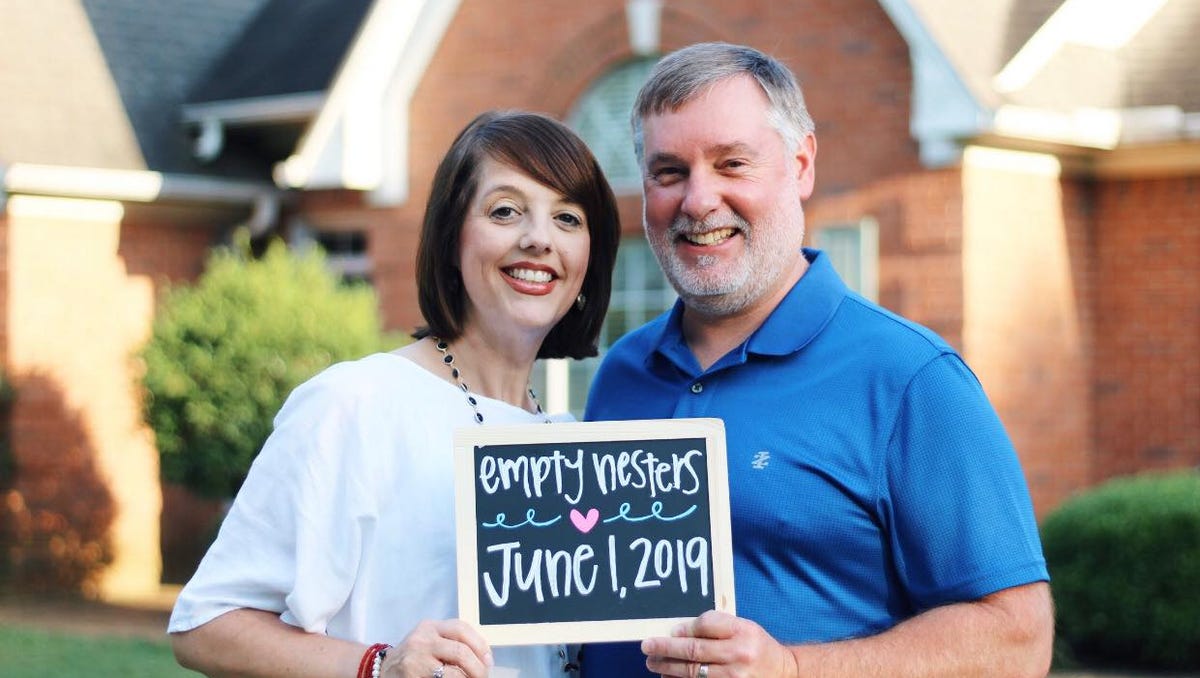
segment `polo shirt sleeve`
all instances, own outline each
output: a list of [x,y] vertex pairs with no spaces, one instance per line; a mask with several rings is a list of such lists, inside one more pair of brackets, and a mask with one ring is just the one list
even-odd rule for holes
[[246,480],[221,527],[219,535],[177,600],[168,631],[185,631],[205,623],[226,612],[244,607],[281,613],[282,620],[310,632],[324,632],[330,619],[344,604],[353,585],[369,510],[361,484],[363,475],[353,467],[360,444],[359,421],[341,390],[323,374],[295,390],[277,416],[273,432],[256,458]]
[[938,605],[976,599],[1005,588],[1048,579],[1029,494],[1016,452],[975,376],[957,355],[946,353],[926,364],[912,377],[899,406],[885,462],[880,500],[896,571],[914,609],[922,611]]

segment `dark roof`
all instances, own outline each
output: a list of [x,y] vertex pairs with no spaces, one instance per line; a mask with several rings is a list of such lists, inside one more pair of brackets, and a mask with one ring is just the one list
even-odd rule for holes
[[201,74],[207,71],[249,20],[254,17],[266,0],[206,0],[197,3],[172,0],[73,0],[61,2],[7,3],[0,24],[0,111],[0,163],[24,162],[122,169],[146,169],[175,172],[201,169],[192,162],[187,131],[178,123],[181,103]]
[[971,92],[987,109],[1009,104],[1065,111],[1087,107],[1120,109],[1172,104],[1187,112],[1200,112],[1200,72],[1194,67],[1200,60],[1200,3],[1195,0],[1166,0],[1124,45],[1105,49],[1068,40],[1060,45],[1017,91],[997,92],[993,78],[1009,63],[1056,11],[1062,9],[1066,0],[907,0]]
[[238,28],[255,16],[266,0],[205,0],[201,2],[180,2],[176,0],[81,0],[120,97],[148,169],[172,172],[204,171],[192,158],[188,133],[180,124],[180,107],[197,80],[206,72],[240,32]]
[[965,85],[985,108],[993,108],[1003,102],[992,87],[992,79],[1055,11],[1061,7],[1065,0],[907,0]]
[[203,165],[192,156],[192,132],[181,121],[185,103],[327,90],[370,5],[370,0],[204,0],[198,3],[175,0],[74,0],[59,3],[16,3],[0,22],[0,62],[14,66],[0,69],[0,161],[241,176],[269,176],[271,163],[289,151],[300,131],[295,120],[256,134],[251,130],[228,130],[226,152],[215,164]]
[[1166,4],[1162,11],[1147,24],[1123,51],[1122,55],[1127,63],[1126,80],[1124,84],[1125,104],[1129,106],[1152,106],[1168,104],[1180,106],[1184,111],[1200,112],[1200,72],[1196,67],[1200,60],[1200,3],[1177,1]]
[[187,103],[211,102],[326,91],[372,4],[371,0],[269,0],[265,7],[190,93]]

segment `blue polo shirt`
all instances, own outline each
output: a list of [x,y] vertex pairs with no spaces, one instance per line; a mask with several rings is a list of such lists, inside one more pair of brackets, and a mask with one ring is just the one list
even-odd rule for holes
[[[682,304],[623,338],[608,352],[591,387],[586,420],[704,417],[722,418],[726,428],[737,612],[788,645],[874,635],[931,607],[978,598],[1005,588],[1048,579],[1028,490],[1013,447],[979,382],[954,349],[931,331],[883,309],[848,289],[821,252],[805,249],[810,267],[754,335],[706,370],[701,370],[681,332]],[[648,675],[637,644],[588,645],[583,658],[585,677]]]

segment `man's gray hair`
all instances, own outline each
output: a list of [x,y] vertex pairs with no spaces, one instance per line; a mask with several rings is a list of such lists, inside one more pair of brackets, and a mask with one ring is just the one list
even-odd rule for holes
[[694,44],[671,53],[657,63],[636,97],[631,117],[635,151],[639,164],[644,160],[643,120],[649,116],[677,110],[719,82],[738,75],[748,75],[756,80],[769,100],[768,121],[780,134],[789,150],[795,152],[805,136],[815,130],[815,125],[806,107],[802,92],[791,71],[776,59],[750,47],[717,42]]

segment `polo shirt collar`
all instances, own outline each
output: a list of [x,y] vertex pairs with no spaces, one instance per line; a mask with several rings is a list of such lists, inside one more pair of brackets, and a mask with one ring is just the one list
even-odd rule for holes
[[[810,266],[762,325],[739,347],[713,365],[710,370],[715,370],[745,361],[748,354],[782,356],[800,350],[816,337],[833,316],[841,302],[851,292],[830,264],[828,255],[817,249],[804,248],[803,252]],[[649,357],[661,356],[686,373],[694,375],[701,371],[682,334],[683,301],[679,299],[675,304],[664,326],[654,351]]]

